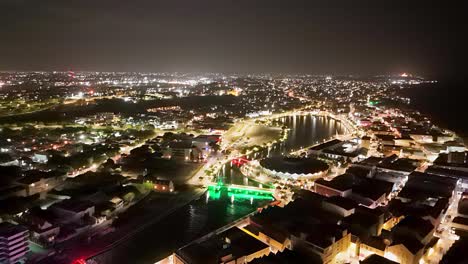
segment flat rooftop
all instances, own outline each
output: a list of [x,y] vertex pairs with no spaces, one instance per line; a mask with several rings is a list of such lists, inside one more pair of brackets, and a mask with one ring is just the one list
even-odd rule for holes
[[234,227],[220,234],[212,236],[200,242],[191,244],[181,249],[177,250],[176,254],[189,263],[199,264],[214,263],[218,263],[226,261],[234,260],[241,257],[250,255],[261,250],[268,248],[269,246],[258,240],[236,227]]
[[20,225],[15,225],[11,223],[7,222],[4,222],[0,223],[0,237],[4,237],[7,238],[15,235],[19,233],[27,232],[29,230],[25,227]]

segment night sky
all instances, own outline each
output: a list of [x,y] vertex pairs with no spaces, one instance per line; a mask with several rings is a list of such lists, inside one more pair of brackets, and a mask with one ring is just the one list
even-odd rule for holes
[[71,70],[126,71],[255,72],[330,74],[367,74],[411,72],[428,76],[449,76],[458,71],[464,49],[463,36],[465,9],[457,5],[463,1],[439,1],[438,5],[425,1],[342,1],[238,0],[234,1],[214,0],[123,0],[0,0],[0,70]]

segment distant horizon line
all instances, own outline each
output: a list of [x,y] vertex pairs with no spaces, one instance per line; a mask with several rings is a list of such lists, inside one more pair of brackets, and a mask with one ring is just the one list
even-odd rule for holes
[[404,77],[419,78],[426,79],[422,75],[403,72],[401,73],[391,73],[369,74],[363,74],[349,73],[345,74],[341,73],[299,73],[277,72],[238,72],[232,71],[232,72],[188,71],[108,71],[86,70],[0,70],[0,73],[67,73],[71,72],[76,73],[104,73],[123,74],[127,73],[138,74],[199,74],[226,75],[276,75],[299,76],[322,77],[332,76],[341,77]]

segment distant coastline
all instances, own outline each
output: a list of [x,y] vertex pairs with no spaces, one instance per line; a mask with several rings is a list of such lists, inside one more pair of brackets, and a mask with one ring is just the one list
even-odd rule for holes
[[467,114],[468,104],[468,100],[464,94],[464,90],[468,91],[468,86],[466,83],[458,82],[451,82],[444,81],[436,83],[428,83],[412,86],[409,88],[402,91],[403,94],[411,98],[411,102],[410,107],[415,109],[428,116],[432,119],[434,123],[448,129],[456,132],[459,136],[463,137],[466,144],[468,137],[468,118]]

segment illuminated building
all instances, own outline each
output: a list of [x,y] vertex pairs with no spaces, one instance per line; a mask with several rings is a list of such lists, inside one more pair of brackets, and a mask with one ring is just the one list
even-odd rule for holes
[[66,177],[52,173],[47,173],[40,171],[32,170],[27,173],[27,175],[23,178],[19,180],[18,179],[18,183],[26,189],[26,195],[29,196],[39,193],[44,194],[48,191],[54,188],[65,181]]
[[386,241],[382,239],[379,237],[372,237],[374,236],[366,238],[362,241],[357,241],[358,249],[357,247],[359,258],[359,259],[363,259],[366,258],[366,259],[370,256],[375,255],[384,257],[387,246]]
[[364,148],[369,149],[370,147],[371,142],[371,138],[369,136],[365,136],[361,138],[361,146]]
[[214,144],[216,144],[221,141],[221,136],[219,135],[200,135],[192,139],[192,144],[196,149],[197,151],[201,152],[202,156],[206,158],[214,150],[213,148]]
[[312,229],[307,233],[301,233],[299,237],[292,236],[292,247],[297,250],[310,251],[319,255],[324,263],[333,263],[335,259],[339,254],[347,252],[351,244],[351,234],[346,230],[341,230],[337,227],[331,228],[325,225],[319,225]]
[[188,141],[178,141],[176,142],[170,142],[168,148],[164,150],[164,154],[163,156],[164,158],[173,159],[177,159],[186,161],[190,161],[197,158],[201,154],[200,151],[193,147],[192,142]]
[[400,243],[396,243],[388,247],[386,250],[384,257],[393,261],[397,262],[401,264],[415,264],[419,263],[419,259],[421,258],[423,254],[424,246],[421,244],[411,242],[407,242],[407,244]]
[[47,210],[43,210],[39,208],[33,208],[27,213],[28,217],[28,221],[31,234],[30,239],[38,244],[46,247],[54,244],[56,239],[60,232],[60,226],[54,223],[54,214]]
[[371,255],[359,263],[362,264],[398,264],[398,262],[393,261],[384,257],[380,255],[373,254]]
[[0,263],[5,264],[12,264],[17,263],[23,259],[29,250],[28,241],[28,229],[22,226],[18,225],[14,225],[8,222],[0,223]]
[[240,229],[248,234],[270,246],[272,252],[277,253],[277,251],[282,252],[287,249],[291,249],[292,247],[291,241],[289,236],[283,232],[270,230],[264,231],[263,228],[259,226],[254,223],[252,223]]
[[228,95],[239,96],[242,90],[238,88],[230,90],[227,92]]
[[393,183],[371,178],[359,176],[349,173],[338,176],[329,181],[322,179],[315,180],[314,191],[322,195],[330,197],[331,196],[340,196],[349,198],[369,208],[376,208],[387,199],[393,188]]
[[269,175],[274,177],[287,178],[292,178],[296,179],[301,178],[319,178],[323,176],[328,172],[329,166],[324,162],[316,159],[306,158],[278,157],[273,157],[271,158],[265,158],[260,161],[260,165],[265,173]]
[[363,148],[360,143],[360,139],[355,139],[346,141],[342,141],[335,139],[313,147],[308,150],[308,155],[319,156],[323,156],[329,159],[341,161],[346,162],[356,162],[363,159],[367,154],[367,149]]

